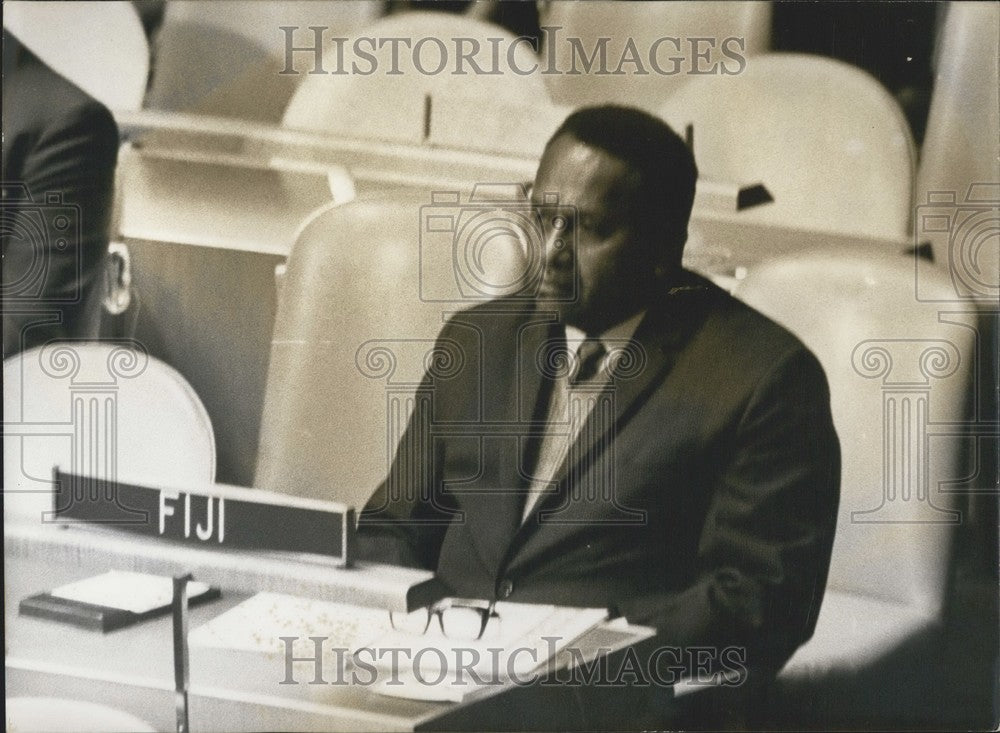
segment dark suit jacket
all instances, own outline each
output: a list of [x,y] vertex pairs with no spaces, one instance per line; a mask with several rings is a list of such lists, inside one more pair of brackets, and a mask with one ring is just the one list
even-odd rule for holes
[[523,526],[520,520],[536,443],[531,436],[543,419],[550,380],[545,374],[545,342],[560,330],[552,315],[511,301],[494,301],[453,316],[443,328],[436,347],[445,357],[434,363],[417,394],[417,405],[388,476],[361,517],[362,552],[370,558],[432,568],[456,595],[616,609],[630,621],[657,627],[657,644],[683,647],[736,645],[747,648],[747,666],[776,670],[812,632],[824,591],[839,498],[839,446],[832,422],[826,378],[817,360],[792,334],[700,277],[686,272],[660,301],[651,305],[634,335],[639,361],[625,366],[611,381],[614,400],[603,423],[595,409],[581,432],[575,453],[561,469],[558,489],[540,499]]
[[106,253],[118,142],[118,130],[109,110],[14,43],[5,31],[4,39],[2,179],[4,184],[2,241],[4,356],[56,338],[92,335],[98,305],[90,298]]

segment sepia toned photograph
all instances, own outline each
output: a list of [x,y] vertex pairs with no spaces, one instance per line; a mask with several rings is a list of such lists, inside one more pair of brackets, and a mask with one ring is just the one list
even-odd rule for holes
[[2,251],[5,726],[8,732],[143,731],[997,731],[1000,714],[1000,3],[956,0],[3,0]]

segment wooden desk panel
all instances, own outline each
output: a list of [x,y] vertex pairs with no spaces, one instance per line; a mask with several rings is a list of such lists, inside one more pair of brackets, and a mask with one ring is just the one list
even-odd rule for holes
[[177,369],[193,387],[208,411],[215,432],[218,482],[252,486],[258,437],[276,305],[274,267],[285,260],[283,256],[253,251],[208,247],[156,241],[134,240],[127,242],[132,260],[133,282],[133,303],[125,314],[105,323],[105,334],[135,338],[153,355]]

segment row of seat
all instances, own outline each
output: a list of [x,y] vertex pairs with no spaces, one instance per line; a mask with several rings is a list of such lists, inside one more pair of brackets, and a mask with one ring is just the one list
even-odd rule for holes
[[[923,645],[941,614],[958,496],[946,481],[962,475],[962,437],[951,434],[966,418],[963,408],[974,374],[975,324],[941,322],[938,303],[968,303],[957,287],[949,256],[930,269],[895,252],[907,228],[909,187],[881,190],[869,171],[912,167],[912,149],[896,120],[871,135],[845,112],[810,120],[802,111],[784,128],[774,118],[783,108],[772,100],[755,123],[744,114],[758,93],[735,97],[725,119],[694,97],[663,112],[680,129],[692,124],[695,149],[705,172],[729,181],[764,180],[776,196],[773,220],[764,208],[721,218],[702,213],[692,226],[692,253],[747,267],[736,294],[795,331],[817,353],[831,381],[834,415],[844,449],[843,496],[829,590],[815,638],[795,656],[782,677],[783,693],[803,710],[849,710],[860,692],[885,715],[905,716],[924,690],[893,686],[892,670],[933,661],[933,646]],[[125,155],[121,178],[150,183],[145,209],[136,185],[123,186],[122,209],[148,228],[130,230],[138,280],[160,283],[156,292],[146,291],[144,307],[179,348],[197,351],[212,379],[199,387],[213,419],[228,407],[217,396],[230,382],[243,400],[264,400],[262,430],[230,430],[246,416],[216,429],[220,452],[259,449],[251,473],[253,485],[359,503],[382,476],[397,433],[388,408],[406,402],[444,312],[466,301],[448,257],[429,273],[421,268],[418,223],[430,191],[370,199],[365,190],[390,188],[388,179],[357,180],[362,200],[324,208],[295,236],[300,216],[329,192],[269,156],[267,165],[232,166],[231,178],[217,178],[218,168],[162,157],[165,166],[134,169]],[[84,380],[54,345],[4,364],[5,428],[5,487],[30,477],[24,489],[46,484],[50,459],[31,463],[51,449],[66,465],[189,483],[212,480],[216,450],[204,411],[178,374],[149,357],[139,375],[97,374],[111,364],[109,347],[73,346]],[[961,58],[991,53],[988,19],[997,6],[954,6],[948,20],[965,17],[964,33],[946,35],[944,48],[955,65],[943,62],[927,141],[947,139],[952,154],[933,157],[925,144],[921,190],[956,192],[951,202],[935,201],[932,214],[959,217],[961,205],[995,222],[996,188],[978,188],[967,202],[968,184],[996,181],[993,158],[977,156],[983,130],[997,129],[996,84],[982,92],[983,67],[973,76],[964,73]],[[496,138],[461,136],[484,109],[433,96],[429,119],[423,93],[413,105],[419,138],[399,147],[401,160],[425,143],[488,153]],[[257,179],[296,196],[280,231],[262,232],[254,222],[262,213],[228,185]],[[160,221],[173,229],[157,233],[147,213],[166,206],[162,191],[180,188],[201,170],[204,186],[196,203],[212,212],[211,226],[184,226],[182,206]],[[875,109],[886,106],[864,75],[826,61],[816,70],[816,105],[838,91],[821,86],[824,73],[836,73]],[[204,300],[199,335],[184,331],[157,309],[178,288],[185,290],[176,317]],[[820,182],[794,156],[830,142]],[[243,235],[285,239],[255,251],[254,277],[247,274]],[[771,132],[786,138],[766,171],[753,156]],[[90,419],[118,428],[73,448],[73,435]],[[917,232],[935,238],[936,253],[951,253],[954,233],[917,222]],[[207,257],[185,270],[157,236]],[[281,301],[274,300],[272,270],[288,254]],[[74,383],[107,386],[101,402],[76,394]],[[244,292],[238,301],[228,302],[217,285],[226,277]],[[552,113],[527,139],[543,142],[558,116]],[[43,401],[48,389],[24,389],[31,378],[62,390],[52,401]],[[93,458],[110,445],[119,447],[112,467]],[[450,303],[423,298],[424,287],[453,295]],[[235,337],[216,341],[216,332],[236,323]],[[771,57],[757,57],[746,69],[757,68],[767,72]],[[861,236],[809,235],[828,227]],[[505,150],[530,158],[538,152],[527,146]],[[876,233],[895,247],[874,250]],[[997,287],[986,280],[978,294],[990,297]],[[234,340],[247,346],[246,352],[226,351]],[[210,197],[220,185],[228,206]],[[977,263],[983,278],[991,272],[989,260]],[[725,86],[736,77],[705,82]],[[340,135],[360,134],[348,125]],[[147,441],[129,447],[133,435]]]
[[[135,133],[141,146],[124,148],[120,157],[118,218],[114,236],[130,248],[138,265],[132,284],[138,300],[147,304],[138,315],[138,332],[172,363],[185,363],[185,375],[212,396],[212,418],[232,422],[224,432],[220,463],[229,482],[250,481],[253,464],[247,461],[246,440],[255,444],[266,358],[260,356],[273,328],[275,293],[271,271],[287,257],[299,225],[308,212],[333,198],[334,191],[347,192],[339,201],[349,200],[355,190],[363,194],[402,188],[418,191],[428,207],[436,190],[463,194],[463,204],[476,181],[528,181],[536,164],[530,157],[487,156],[446,146],[384,146],[376,142],[334,138],[273,128],[258,128],[186,118],[173,129],[161,119],[148,134]],[[719,280],[732,280],[742,271],[767,258],[799,250],[810,237],[834,252],[873,250],[893,255],[907,247],[906,238],[809,232],[809,218],[803,212],[801,227],[790,214],[778,229],[761,212],[783,200],[756,209],[723,211],[701,195],[713,182],[701,181],[687,249],[687,264]],[[964,289],[955,300],[996,297],[982,281],[998,248],[975,241],[974,262],[938,262]],[[225,353],[240,359],[246,381],[218,379],[218,363],[207,355]],[[871,206],[855,222],[859,231],[871,227]],[[421,231],[416,217],[409,234],[412,247],[418,247]],[[168,294],[183,286],[183,303]],[[949,214],[939,206],[924,213]],[[919,259],[920,267],[934,266]]]
[[[443,149],[401,148],[394,153],[375,146],[324,145],[320,137],[293,146],[283,137],[224,135],[224,130],[209,129],[203,137],[186,133],[171,137],[161,128],[120,150],[113,273],[120,284],[110,301],[128,306],[105,333],[140,338],[154,354],[179,367],[203,396],[219,429],[219,463],[223,481],[246,484],[252,480],[254,453],[262,411],[268,352],[278,300],[273,271],[286,261],[301,223],[311,211],[334,199],[334,190],[358,191],[362,195],[397,189],[402,185],[432,209],[434,192],[448,191],[461,195],[463,207],[476,180],[521,181],[531,178],[535,163],[529,159],[492,159],[489,170],[481,165],[484,156]],[[736,210],[720,232],[702,214],[692,227],[687,263],[713,277],[727,277],[780,246],[776,242],[750,239]],[[407,235],[411,249],[418,249],[422,232],[416,216]],[[369,251],[363,236],[344,255],[344,263]],[[904,243],[866,240],[868,248],[896,250]]]
[[[755,45],[754,55],[737,75],[677,75],[661,95],[642,93],[628,98],[630,84],[661,85],[659,76],[571,74],[517,76],[509,68],[499,76],[420,75],[406,54],[399,56],[401,76],[311,75],[300,84],[281,120],[284,126],[334,135],[409,142],[431,141],[493,152],[513,137],[523,141],[519,152],[537,153],[568,107],[546,103],[546,79],[570,79],[591,90],[586,94],[555,96],[557,102],[576,104],[618,100],[650,108],[682,131],[691,126],[696,157],[704,175],[723,180],[765,184],[775,195],[776,202],[749,215],[774,224],[885,237],[904,236],[914,229],[913,206],[927,203],[929,194],[947,189],[963,200],[970,182],[995,181],[1000,122],[998,118],[996,52],[1000,10],[993,4],[954,3],[947,14],[929,123],[919,167],[908,124],[896,100],[869,74],[840,61],[798,54],[768,54]],[[488,37],[500,31],[464,19],[413,15],[380,20],[363,32],[380,37],[467,34],[482,41],[482,56],[488,56]],[[588,15],[597,28],[611,8],[604,3],[555,3],[552,13]],[[767,4],[731,6],[729,15],[744,15],[743,31],[761,26]],[[492,116],[502,118],[514,132],[499,137],[487,125]],[[502,101],[511,111],[503,115],[488,115],[486,101]],[[393,63],[388,45],[376,53],[383,69]],[[937,255],[946,255],[941,234],[932,237]],[[434,115],[434,105],[447,104],[448,117]],[[629,6],[629,13],[659,12],[655,2],[645,11]],[[644,33],[655,33],[655,24],[636,25]],[[465,97],[474,97],[478,102],[455,103]],[[514,60],[513,65],[524,68],[527,61]]]
[[[458,36],[483,40],[492,36],[510,43],[514,35],[474,19],[438,14],[412,13],[373,24],[382,10],[381,3],[364,0],[298,0],[278,3],[247,0],[217,0],[209,4],[190,0],[167,1],[161,27],[150,47],[131,3],[54,2],[44,9],[15,7],[11,24],[17,31],[39,29],[32,35],[62,54],[75,54],[80,42],[58,43],[52,32],[69,34],[82,27],[100,52],[92,57],[98,68],[82,69],[63,66],[79,86],[100,91],[99,99],[113,101],[112,109],[137,109],[144,103],[155,109],[196,112],[278,122],[298,78],[279,74],[286,64],[286,39],[280,27],[297,28],[296,45],[308,46],[311,25],[325,28],[324,37],[347,37],[361,30],[377,37],[423,37],[429,25],[433,36]],[[647,50],[660,36],[740,38],[739,54],[755,54],[769,49],[771,3],[739,3],[713,2],[608,3],[541,3],[540,25],[559,30],[543,35],[539,55],[552,58],[557,68],[570,69],[579,62],[579,51],[566,39],[577,38],[588,56],[599,36],[632,37],[638,47]],[[595,85],[575,75],[551,75],[544,87],[539,77],[521,93],[541,92],[541,98],[553,97],[559,104],[578,105],[596,97],[657,106],[683,75],[662,75],[660,84],[622,85],[617,77],[594,77]],[[108,86],[108,69],[132,71],[113,93]],[[293,55],[293,65],[301,74],[312,68],[310,53]],[[613,40],[606,50],[611,60],[622,56],[622,41]],[[519,69],[532,66],[526,47],[515,58]],[[488,67],[489,44],[483,43],[487,50],[475,60]],[[150,54],[155,62],[147,93]],[[666,58],[669,45],[659,55]]]
[[[643,104],[690,134],[703,176],[742,183],[763,183],[774,195],[775,203],[749,213],[749,218],[773,224],[891,238],[922,229],[912,210],[943,190],[959,203],[967,198],[969,182],[996,182],[997,142],[1000,132],[996,54],[1000,9],[991,3],[951,3],[944,25],[934,95],[919,167],[908,125],[896,101],[874,78],[855,68],[828,58],[766,53],[767,4],[672,3],[626,4],[635,43],[652,42],[660,22],[685,28],[722,30],[747,38],[749,60],[735,75],[628,75],[513,73],[532,66],[533,52],[502,29],[465,17],[418,11],[372,22],[370,3],[295,3],[283,6],[253,2],[244,14],[227,13],[248,3],[220,3],[169,2],[152,87],[153,98],[204,97],[226,100],[218,106],[167,102],[156,106],[262,119],[225,106],[237,102],[257,111],[276,104],[284,127],[349,138],[420,144],[535,156],[570,104],[610,100]],[[469,38],[482,44],[471,60],[490,69],[493,38],[517,53],[498,55],[500,74],[420,74],[410,55],[387,43],[374,52],[382,74],[284,75],[272,68],[262,71],[217,37],[235,35],[250,43],[265,43],[264,29],[298,26],[295,44],[308,44],[301,34],[314,24],[343,27],[348,50],[358,34],[381,38]],[[136,52],[126,43],[96,45],[86,64],[73,62],[78,45],[59,41],[59,31],[67,28],[97,44],[101,33],[77,33],[104,15],[116,20],[130,39],[142,31],[127,4],[47,3],[42,11],[14,2],[6,23],[36,44],[55,46],[46,56],[59,70],[113,107],[138,108],[147,65],[128,64],[133,81],[118,76],[114,54]],[[554,3],[547,10],[553,25],[578,30],[583,39],[610,25],[608,3]],[[547,88],[556,78],[589,90],[550,97]],[[947,256],[947,232],[927,231],[937,257]],[[184,46],[182,29],[195,25],[204,36],[197,48]],[[201,74],[171,70],[171,56],[198,64]],[[200,59],[202,46],[226,55],[217,65]],[[292,54],[296,66],[316,64],[311,51]],[[268,101],[267,83],[284,86],[280,102]],[[270,57],[285,39],[272,33]],[[45,24],[27,24],[39,12],[47,12]],[[629,97],[633,76],[644,90]],[[653,94],[644,89],[652,84],[670,93]],[[174,91],[158,91],[173,78]],[[248,76],[237,84],[225,74]],[[383,73],[396,62],[400,74]]]
[[[814,639],[799,651],[782,675],[782,689],[802,706],[821,704],[848,711],[859,679],[892,690],[878,665],[915,641],[932,639],[944,597],[959,496],[949,484],[968,474],[962,463],[963,437],[953,434],[966,418],[966,398],[975,375],[975,323],[967,313],[941,323],[936,302],[954,290],[942,271],[930,272],[925,287],[931,303],[915,298],[912,260],[863,253],[836,257],[816,251],[760,264],[737,287],[737,295],[796,332],[816,352],[830,380],[834,418],[843,449],[842,498],[828,592]],[[399,409],[414,392],[445,313],[477,299],[475,288],[464,290],[450,258],[422,258],[411,237],[424,200],[417,196],[390,196],[325,207],[306,224],[291,251],[271,346],[255,487],[360,504],[384,474],[406,415]],[[51,462],[112,477],[136,477],[159,485],[203,483],[214,478],[214,443],[206,412],[181,375],[145,354],[140,344],[52,344],[17,356],[4,364],[5,488],[45,490]],[[508,283],[521,255],[517,242],[510,242],[509,257],[492,258],[497,268],[480,274],[480,282]],[[11,513],[28,497],[30,512],[39,512],[46,493],[9,497],[4,511]],[[896,694],[883,696],[881,714],[898,714]],[[364,256],[356,256],[358,240],[365,241]]]
[[[881,85],[861,70],[830,59],[793,54],[758,55],[736,76],[687,77],[655,110],[678,130],[691,128],[696,158],[704,177],[743,183],[764,183],[775,197],[775,204],[755,211],[750,217],[776,224],[885,237],[903,236],[909,231],[915,151],[907,123],[897,103]],[[429,138],[432,143],[497,152],[499,144],[488,123],[498,119],[523,143],[522,151],[536,156],[568,108],[547,104],[542,74],[522,78],[508,71],[498,76],[457,77],[450,74],[428,76],[417,73],[407,55],[400,62],[401,76],[310,76],[299,86],[281,120],[284,126],[333,135],[413,143]],[[470,22],[460,17],[427,15],[393,17],[376,23],[369,31],[383,37],[397,37],[407,31],[413,34],[455,36]],[[384,67],[392,62],[388,45],[378,54]],[[502,100],[508,110],[498,110],[486,100]],[[481,28],[484,56],[489,28]],[[447,106],[443,114],[435,108],[440,102]]]

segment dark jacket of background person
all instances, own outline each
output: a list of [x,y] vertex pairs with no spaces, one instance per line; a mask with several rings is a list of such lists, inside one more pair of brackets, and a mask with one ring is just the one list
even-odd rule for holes
[[[361,551],[370,558],[431,568],[456,596],[612,608],[631,622],[655,626],[657,645],[745,648],[747,666],[775,672],[812,633],[824,592],[839,501],[840,459],[826,379],[818,361],[792,334],[697,275],[686,272],[649,307],[634,336],[643,359],[626,375],[615,379],[614,427],[604,434],[584,426],[579,435],[584,459],[557,472],[558,490],[540,499],[523,525],[521,520],[531,458],[531,432],[537,430],[552,382],[540,369],[539,348],[562,327],[531,306],[492,302],[453,316],[441,331],[437,349],[460,357],[441,361],[457,368],[430,370],[421,388],[431,395],[428,411],[414,411],[387,479],[368,504],[361,523]],[[572,487],[598,486],[600,497],[576,496]],[[613,476],[595,481],[593,471],[605,470],[613,450]],[[640,520],[625,510],[645,512]]]
[[4,31],[2,180],[4,185],[2,218],[3,292],[3,356],[56,339],[94,335],[99,305],[94,293],[107,248],[118,145],[118,129],[108,109],[51,69]]

